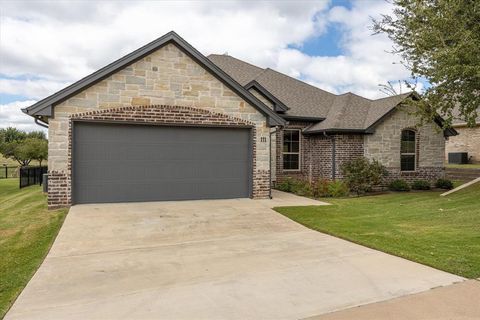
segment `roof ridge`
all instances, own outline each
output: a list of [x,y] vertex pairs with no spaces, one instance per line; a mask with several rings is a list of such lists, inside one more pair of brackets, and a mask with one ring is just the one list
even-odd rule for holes
[[340,106],[339,110],[340,109],[334,123],[333,122],[333,127],[337,127],[340,123],[343,116],[344,115],[348,105],[349,105],[352,98],[352,95],[346,95],[346,99],[348,99]]
[[399,96],[407,96],[411,94],[413,94],[414,91],[412,91],[410,92],[402,93],[398,94],[385,97],[371,100],[372,101],[378,101],[388,99],[401,97]]

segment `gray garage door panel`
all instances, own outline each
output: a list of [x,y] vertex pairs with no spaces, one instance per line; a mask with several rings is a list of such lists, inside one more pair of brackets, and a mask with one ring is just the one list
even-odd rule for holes
[[119,202],[203,199],[239,198],[250,196],[251,182],[250,129],[152,126],[140,125],[110,124],[78,122],[74,124],[73,145],[73,203]]

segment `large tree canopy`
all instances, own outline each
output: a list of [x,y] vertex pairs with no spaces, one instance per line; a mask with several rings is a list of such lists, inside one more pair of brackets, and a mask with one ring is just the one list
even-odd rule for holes
[[444,117],[448,127],[454,118],[462,120],[472,126],[477,116],[477,110],[480,106],[480,1],[468,0],[392,0],[395,8],[391,15],[384,15],[380,20],[374,20],[374,32],[379,33],[385,33],[395,44],[393,52],[400,55],[404,64],[411,72],[413,79],[426,78],[431,85],[421,94],[423,99],[416,102],[423,119],[432,120],[438,113]]
[[47,159],[48,147],[48,141],[47,141],[44,133],[39,131],[35,131],[27,133],[11,127],[4,129],[0,129],[0,152],[5,158],[9,158],[15,160],[22,166],[26,166],[30,164],[31,160],[38,160],[41,166],[43,161]]

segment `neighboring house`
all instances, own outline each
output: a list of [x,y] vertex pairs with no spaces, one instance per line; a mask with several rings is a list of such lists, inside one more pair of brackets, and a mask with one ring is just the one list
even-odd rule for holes
[[418,128],[414,117],[396,108],[409,94],[371,101],[353,94],[334,95],[269,69],[262,69],[228,56],[205,57],[173,31],[99,70],[79,81],[25,109],[39,124],[48,125],[49,137],[49,160],[48,202],[50,208],[83,203],[197,199],[240,198],[244,197],[265,198],[270,195],[270,181],[292,176],[314,180],[319,178],[334,179],[340,177],[339,166],[345,161],[362,155],[378,159],[389,168],[392,177],[434,179],[443,175],[444,135],[452,135],[454,131],[438,132],[432,123]]
[[458,132],[457,136],[450,137],[447,141],[446,146],[446,158],[448,162],[448,153],[453,152],[467,152],[468,154],[469,162],[474,163],[480,163],[480,107],[478,110],[479,117],[476,118],[476,125],[473,127],[468,127],[465,122],[457,119],[453,121],[453,128]]

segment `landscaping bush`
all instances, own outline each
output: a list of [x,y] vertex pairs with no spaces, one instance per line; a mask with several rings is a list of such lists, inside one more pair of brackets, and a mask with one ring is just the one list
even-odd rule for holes
[[298,195],[311,197],[314,195],[314,191],[312,186],[306,181],[288,177],[276,184],[276,189],[281,190],[279,191],[290,192]]
[[330,181],[325,179],[321,179],[315,184],[314,189],[314,196],[317,197],[327,197],[329,196],[328,189]]
[[328,193],[327,193],[329,197],[344,197],[349,195],[349,189],[347,185],[347,184],[342,181],[330,181],[327,188]]
[[325,179],[321,179],[314,185],[313,190],[314,197],[343,197],[348,196],[350,191],[347,184],[342,181],[330,181]]
[[356,192],[358,196],[361,193],[371,191],[374,186],[380,185],[383,179],[387,174],[387,169],[375,159],[371,161],[366,158],[362,157],[344,163],[341,165],[341,169],[345,182],[351,191]]
[[424,180],[416,180],[411,184],[411,188],[414,190],[430,190],[430,184],[428,181]]
[[448,179],[438,179],[435,184],[435,185],[437,188],[446,189],[448,190],[453,189],[454,186],[452,181]]
[[313,188],[309,182],[302,180],[293,180],[293,182],[291,185],[291,192],[297,195],[302,196],[312,197],[313,195]]
[[288,177],[282,181],[276,184],[276,189],[282,191],[286,192],[290,192],[292,191],[293,179],[292,179]]
[[410,190],[410,186],[409,185],[405,180],[401,179],[399,179],[392,181],[389,185],[389,189],[393,191],[408,191]]

